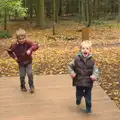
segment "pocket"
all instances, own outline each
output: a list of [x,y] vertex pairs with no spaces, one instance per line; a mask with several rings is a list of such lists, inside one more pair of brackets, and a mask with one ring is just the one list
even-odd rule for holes
[[28,60],[26,61],[24,61],[23,64],[26,65],[30,63],[30,61]]

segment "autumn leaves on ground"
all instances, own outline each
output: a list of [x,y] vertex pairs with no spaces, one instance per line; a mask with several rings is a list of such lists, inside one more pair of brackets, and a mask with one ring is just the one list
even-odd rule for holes
[[[33,54],[33,70],[35,74],[39,75],[58,74],[67,74],[67,65],[70,60],[78,53],[81,40],[81,32],[77,32],[81,27],[78,23],[66,21],[61,21],[56,27],[56,31],[57,35],[52,36],[52,28],[41,30],[31,27],[31,24],[28,22],[16,22],[10,23],[9,28],[11,32],[12,36],[12,38],[6,39],[1,39],[0,42],[0,76],[14,76],[18,75],[18,72],[17,63],[12,59],[8,56],[5,50],[10,44],[11,42],[15,41],[15,37],[14,33],[16,29],[20,28],[24,28],[27,32],[30,39],[34,40],[40,44],[40,46],[39,50],[34,53]],[[120,108],[120,45],[116,46],[107,46],[108,43],[109,44],[113,44],[117,43],[120,44],[120,24],[114,23],[113,24],[109,24],[102,26],[92,26],[90,29],[90,39],[95,45],[95,47],[93,47],[93,56],[96,60],[100,71],[99,83],[110,97],[111,99],[115,101],[116,105]],[[106,46],[102,47],[102,45],[106,45]]]

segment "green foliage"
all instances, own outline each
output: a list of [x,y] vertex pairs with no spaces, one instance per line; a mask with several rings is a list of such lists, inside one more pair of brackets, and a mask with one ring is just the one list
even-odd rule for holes
[[11,1],[8,2],[9,6],[8,5],[9,13],[10,15],[14,15],[15,10],[20,16],[25,16],[26,10],[28,9],[23,8],[22,5],[22,0],[17,0],[10,2]]
[[109,20],[105,21],[101,20],[95,20],[97,21],[93,21],[92,24],[97,27],[102,27],[115,28],[120,28],[120,23],[116,23],[116,21],[111,20],[107,21]]
[[5,17],[5,13],[4,13],[6,8],[7,11],[7,16],[10,15],[15,15],[15,11],[17,14],[17,15],[21,16],[25,16],[26,12],[27,9],[22,7],[22,0],[0,0],[0,21],[4,22],[3,21],[2,17],[3,18]]
[[9,32],[10,31],[3,30],[5,31],[0,31],[0,38],[10,38],[11,36]]

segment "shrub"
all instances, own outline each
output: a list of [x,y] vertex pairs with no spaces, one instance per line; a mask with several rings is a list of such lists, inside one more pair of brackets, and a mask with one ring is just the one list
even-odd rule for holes
[[0,38],[8,38],[12,37],[10,33],[8,32],[10,31],[4,30],[2,31],[0,31]]

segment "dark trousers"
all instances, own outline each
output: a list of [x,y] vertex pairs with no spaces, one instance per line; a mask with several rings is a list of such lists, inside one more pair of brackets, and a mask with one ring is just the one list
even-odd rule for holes
[[85,98],[86,108],[87,109],[89,109],[90,110],[92,105],[91,104],[91,92],[92,88],[79,86],[76,86],[76,99],[81,101],[81,98],[84,97]]
[[27,64],[29,65],[23,65],[25,66],[21,65],[23,66],[19,65],[20,81],[21,87],[24,87],[25,85],[25,77],[27,73],[28,79],[28,83],[30,88],[33,87],[33,79],[32,68],[32,64]]

